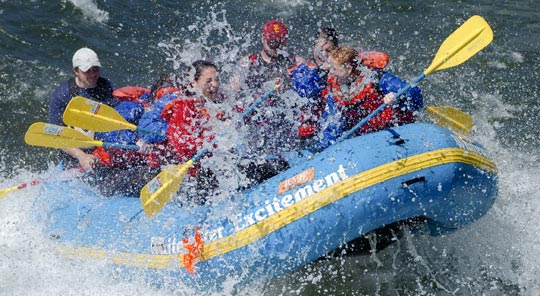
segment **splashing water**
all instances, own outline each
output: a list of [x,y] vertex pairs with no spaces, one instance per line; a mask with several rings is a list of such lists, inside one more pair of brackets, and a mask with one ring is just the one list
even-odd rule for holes
[[70,2],[78,9],[82,12],[85,18],[95,21],[99,23],[106,23],[109,19],[109,12],[99,9],[97,3],[93,0],[67,0]]
[[[456,232],[439,237],[430,237],[405,229],[404,236],[386,250],[372,256],[336,258],[322,260],[286,276],[269,281],[261,280],[252,287],[239,291],[234,290],[235,278],[226,284],[222,295],[396,295],[537,295],[540,290],[539,228],[537,223],[540,195],[540,173],[538,168],[537,89],[537,36],[512,34],[512,29],[526,35],[537,33],[530,0],[503,4],[504,9],[483,1],[472,3],[409,3],[370,1],[364,5],[350,2],[337,3],[296,1],[266,1],[253,4],[237,3],[233,10],[230,3],[200,3],[190,9],[192,19],[183,11],[172,9],[176,17],[188,18],[189,26],[180,26],[161,37],[157,47],[164,56],[163,60],[189,81],[187,66],[197,59],[210,59],[219,64],[224,82],[233,72],[238,58],[259,45],[258,32],[263,18],[282,17],[291,23],[291,49],[300,53],[308,53],[306,36],[311,36],[314,27],[329,24],[342,28],[342,43],[355,45],[360,49],[388,50],[393,58],[389,69],[407,79],[423,68],[446,33],[472,13],[482,14],[496,29],[496,38],[491,48],[457,70],[436,74],[421,85],[428,104],[453,105],[473,115],[476,123],[472,135],[490,151],[499,168],[500,192],[494,208],[477,223]],[[39,191],[39,186],[11,193],[0,201],[0,289],[0,295],[84,295],[103,294],[126,295],[189,295],[195,293],[180,283],[169,290],[156,289],[143,280],[144,274],[132,274],[132,281],[124,280],[123,271],[110,269],[98,262],[70,259],[57,253],[53,242],[45,237],[33,220],[32,204]],[[19,136],[26,126],[13,126],[20,116],[36,121],[45,113],[47,98],[56,80],[67,76],[70,69],[58,67],[58,54],[71,46],[68,42],[46,49],[53,53],[49,59],[23,58],[28,44],[40,44],[25,35],[19,35],[7,26],[1,25],[0,34],[3,44],[19,44],[22,55],[14,55],[2,48],[0,83],[0,103],[10,102],[9,107],[3,108],[8,116],[2,136],[14,129]],[[83,16],[101,26],[105,23],[112,26],[115,19],[109,5],[114,2],[70,1]],[[29,163],[18,164],[10,175],[0,180],[1,189],[26,182],[41,176],[31,169],[32,152],[25,152]],[[235,146],[243,134],[216,124],[224,151]],[[3,172],[15,166],[5,157],[16,145],[1,146],[0,164]],[[226,166],[229,161],[225,152],[210,165]],[[144,56],[144,46],[139,46],[134,57]],[[508,15],[520,15],[512,24],[506,21]],[[25,104],[19,97],[35,98]],[[113,52],[121,52],[114,44],[110,42]],[[2,19],[8,14],[1,8]],[[240,9],[246,5],[250,13]],[[35,114],[30,110],[44,109]],[[32,81],[32,75],[41,77]]]

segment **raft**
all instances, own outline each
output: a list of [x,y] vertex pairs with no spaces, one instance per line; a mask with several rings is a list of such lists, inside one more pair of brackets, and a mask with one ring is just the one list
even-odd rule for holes
[[244,282],[262,277],[273,278],[296,270],[376,231],[397,223],[419,219],[426,222],[433,235],[453,231],[472,223],[486,214],[492,206],[497,196],[497,169],[480,144],[466,136],[435,125],[424,123],[414,123],[342,141],[317,154],[299,158],[291,168],[223,202],[189,207],[170,202],[158,213],[150,218],[143,213],[139,198],[118,196],[113,198],[102,197],[92,188],[77,180],[49,182],[43,186],[34,204],[37,219],[47,236],[56,241],[61,253],[106,261],[117,268],[141,270],[151,283],[163,284],[181,282],[186,285],[206,289],[213,287],[217,289],[226,281]]

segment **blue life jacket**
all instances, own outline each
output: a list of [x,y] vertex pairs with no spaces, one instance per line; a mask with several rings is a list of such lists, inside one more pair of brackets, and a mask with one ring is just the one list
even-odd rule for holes
[[334,99],[332,95],[328,95],[326,105],[324,110],[322,114],[321,132],[319,134],[320,138],[315,148],[317,151],[321,151],[332,145],[343,133],[344,119],[338,111]]
[[[144,106],[140,103],[132,101],[121,101],[114,109],[125,119],[129,122],[133,124],[137,125],[144,111]],[[95,132],[95,138],[102,141],[106,142],[128,144],[132,144],[136,142],[137,138],[137,132],[129,130],[116,130],[118,131],[106,132]]]
[[317,68],[311,69],[305,64],[300,64],[292,73],[293,85],[293,89],[296,93],[302,97],[307,97],[307,98],[319,96],[325,87],[326,83],[324,79],[320,77],[319,72]]
[[140,137],[147,143],[155,143],[164,142],[167,140],[166,133],[168,126],[168,122],[161,118],[161,114],[166,105],[170,102],[178,97],[178,95],[175,91],[167,94],[163,96],[156,102],[154,104],[149,111],[145,112],[142,116],[139,121],[139,128],[152,132],[140,132]]

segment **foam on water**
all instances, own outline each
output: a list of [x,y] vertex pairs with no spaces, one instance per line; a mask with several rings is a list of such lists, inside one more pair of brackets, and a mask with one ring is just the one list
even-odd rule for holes
[[67,0],[70,2],[76,7],[80,10],[87,19],[92,20],[99,23],[106,23],[109,19],[109,13],[106,11],[100,9],[97,4],[95,0]]
[[[516,282],[524,291],[528,295],[540,295],[540,261],[538,256],[534,255],[540,253],[540,223],[538,223],[538,209],[540,209],[540,168],[537,164],[540,159],[540,154],[536,151],[521,151],[512,147],[504,147],[496,137],[494,129],[500,125],[499,121],[512,117],[511,113],[515,108],[503,104],[498,100],[489,96],[484,96],[496,105],[482,110],[475,118],[479,134],[478,140],[493,154],[493,158],[499,169],[499,192],[498,199],[491,213],[498,221],[498,225],[489,225],[492,229],[493,236],[488,236],[494,245],[498,245],[502,242],[497,238],[506,237],[509,243],[505,249],[492,255],[500,258],[500,264],[511,260],[511,270],[515,272]],[[535,139],[524,137],[522,144],[526,146],[526,142],[534,141]]]

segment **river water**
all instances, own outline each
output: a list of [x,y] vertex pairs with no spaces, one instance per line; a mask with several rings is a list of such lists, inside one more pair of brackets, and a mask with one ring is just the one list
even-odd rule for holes
[[[500,185],[498,199],[491,211],[476,223],[454,233],[436,238],[408,233],[397,243],[377,255],[322,261],[278,279],[257,282],[252,288],[234,292],[240,295],[540,295],[540,168],[539,96],[540,66],[540,3],[532,0],[504,1],[346,1],[316,1],[294,0],[256,1],[127,1],[108,0],[0,1],[0,188],[5,188],[33,180],[48,172],[50,149],[26,146],[22,136],[31,123],[46,120],[49,97],[53,89],[71,75],[71,56],[76,49],[87,46],[97,51],[103,64],[102,75],[121,85],[149,86],[161,73],[172,71],[182,74],[185,65],[199,58],[211,59],[219,65],[224,80],[240,56],[258,51],[260,26],[270,18],[281,18],[289,25],[288,51],[308,57],[309,39],[319,26],[334,26],[341,34],[341,42],[359,49],[386,51],[391,57],[390,71],[410,81],[428,66],[438,47],[451,32],[472,15],[482,15],[494,29],[493,43],[462,65],[429,75],[421,84],[427,105],[452,105],[472,115],[475,122],[472,136],[486,147],[499,167]],[[49,241],[44,238],[32,220],[31,206],[39,188],[35,186],[8,195],[0,201],[0,295],[191,295],[191,289],[180,284],[173,291],[156,289],[137,276],[129,281],[98,263],[55,257]]]

